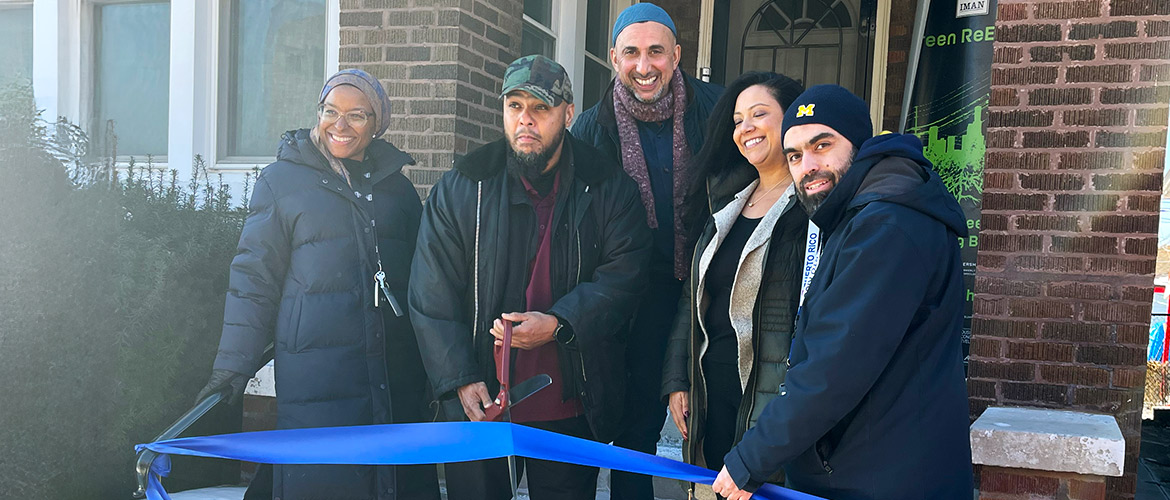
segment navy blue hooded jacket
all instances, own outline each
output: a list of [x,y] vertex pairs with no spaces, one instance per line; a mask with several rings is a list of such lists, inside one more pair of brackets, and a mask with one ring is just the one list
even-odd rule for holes
[[973,490],[967,399],[960,347],[965,295],[958,238],[967,234],[964,214],[923,155],[921,142],[912,135],[888,134],[865,141],[850,168],[811,219],[821,230],[823,248],[820,262],[797,320],[787,377],[779,395],[765,409],[758,422],[726,456],[726,467],[737,484],[750,490],[783,466],[790,488],[835,500],[868,499],[970,499]]

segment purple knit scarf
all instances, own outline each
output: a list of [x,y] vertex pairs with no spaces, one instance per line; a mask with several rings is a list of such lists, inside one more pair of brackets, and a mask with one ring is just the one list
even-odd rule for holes
[[647,215],[650,228],[658,228],[652,189],[650,183],[648,170],[636,122],[660,122],[673,117],[673,189],[675,249],[674,256],[674,272],[677,279],[685,279],[687,272],[687,263],[685,257],[685,236],[682,221],[682,202],[688,187],[688,165],[692,155],[685,136],[684,117],[687,103],[684,77],[681,71],[676,68],[671,79],[669,92],[652,104],[642,103],[619,81],[614,84],[614,107],[621,145],[622,162],[625,171],[637,183]]

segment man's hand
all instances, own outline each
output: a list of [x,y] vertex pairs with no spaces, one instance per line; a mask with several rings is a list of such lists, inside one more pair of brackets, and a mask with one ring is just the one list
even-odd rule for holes
[[684,440],[688,439],[687,426],[686,422],[689,415],[689,406],[688,393],[685,391],[677,391],[670,394],[669,399],[669,408],[672,419],[674,423],[680,432]]
[[476,382],[461,387],[457,389],[457,395],[468,418],[474,422],[483,421],[485,417],[483,409],[484,408],[493,404],[493,400],[489,394],[485,382]]
[[528,350],[536,348],[553,341],[558,322],[557,317],[544,313],[531,311],[522,313],[504,313],[501,318],[494,321],[491,333],[496,338],[495,345],[502,346],[504,331],[503,321],[523,322],[513,327],[511,342],[513,347]]
[[200,390],[195,400],[195,404],[197,404],[207,397],[215,393],[230,389],[225,396],[228,405],[237,405],[242,399],[247,383],[252,377],[248,375],[236,373],[229,370],[219,369],[213,369],[208,382],[203,389]]
[[730,476],[725,465],[718,475],[712,486],[713,491],[725,497],[728,500],[748,500],[752,497],[752,493],[739,489]]

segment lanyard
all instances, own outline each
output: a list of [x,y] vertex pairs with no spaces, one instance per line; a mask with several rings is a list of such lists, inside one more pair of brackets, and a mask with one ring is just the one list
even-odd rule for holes
[[810,221],[808,225],[805,254],[803,262],[803,275],[801,285],[800,302],[800,306],[803,307],[807,292],[814,275],[819,262],[821,247],[819,228],[815,224]]

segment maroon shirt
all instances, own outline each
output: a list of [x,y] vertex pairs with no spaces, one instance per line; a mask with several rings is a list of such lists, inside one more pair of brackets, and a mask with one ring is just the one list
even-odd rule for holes
[[[515,349],[512,354],[513,361],[512,384],[518,383],[538,374],[548,374],[552,379],[551,385],[539,391],[511,410],[512,422],[550,421],[571,418],[584,413],[579,399],[575,397],[566,401],[562,400],[564,383],[561,376],[559,354],[555,340],[531,350]],[[546,196],[541,196],[525,178],[521,180],[537,214],[537,232],[539,241],[536,253],[530,264],[530,277],[526,292],[527,310],[532,311],[548,311],[554,304],[551,286],[551,249],[552,221],[560,180],[559,171],[553,180],[553,187]],[[502,348],[496,347],[494,352],[498,367],[502,357]]]

